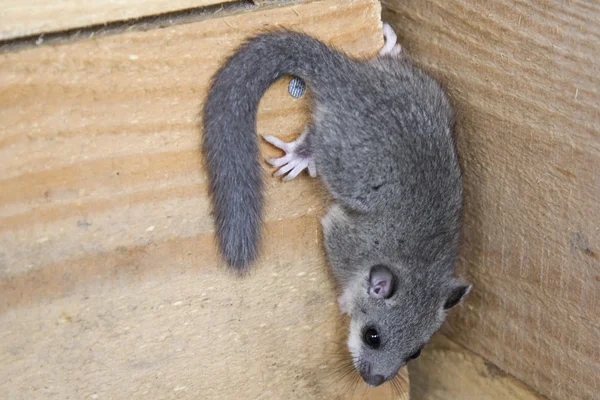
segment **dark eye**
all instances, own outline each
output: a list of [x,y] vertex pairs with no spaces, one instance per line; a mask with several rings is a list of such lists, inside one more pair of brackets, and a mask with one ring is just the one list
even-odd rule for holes
[[380,345],[380,337],[378,331],[373,328],[369,328],[364,332],[363,339],[364,337],[364,342],[370,347],[374,349],[377,349]]
[[412,360],[417,358],[419,357],[421,353],[421,349],[418,350],[410,356],[409,355],[408,360]]

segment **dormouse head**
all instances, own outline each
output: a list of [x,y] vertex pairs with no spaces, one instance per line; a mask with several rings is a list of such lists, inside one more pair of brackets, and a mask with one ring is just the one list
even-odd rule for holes
[[340,297],[340,307],[351,316],[348,344],[355,367],[368,385],[377,386],[395,377],[400,368],[409,361],[418,357],[422,349],[432,336],[441,326],[445,319],[447,310],[455,306],[470,291],[471,287],[454,278],[445,283],[431,284],[418,278],[408,279],[395,273],[396,269],[383,265],[373,265],[365,276],[359,277]]

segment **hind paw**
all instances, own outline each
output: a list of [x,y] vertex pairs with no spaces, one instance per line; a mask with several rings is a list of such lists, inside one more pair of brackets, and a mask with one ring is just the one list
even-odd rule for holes
[[385,41],[384,47],[380,50],[379,55],[385,55],[398,56],[401,52],[402,48],[397,42],[397,36],[391,26],[387,23],[383,23],[383,34]]
[[283,180],[288,181],[293,179],[300,174],[303,170],[307,169],[311,177],[317,177],[316,167],[312,156],[306,147],[305,141],[306,137],[304,133],[297,140],[287,143],[271,135],[263,135],[263,139],[269,143],[287,153],[279,158],[270,158],[265,161],[274,167],[278,168],[273,176],[280,176],[284,175]]

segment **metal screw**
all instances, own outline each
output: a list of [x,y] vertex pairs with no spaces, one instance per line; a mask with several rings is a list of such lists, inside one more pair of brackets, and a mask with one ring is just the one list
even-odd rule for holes
[[288,91],[291,96],[295,98],[299,98],[305,93],[306,89],[306,85],[305,81],[301,78],[297,77],[293,77],[290,81],[288,87]]

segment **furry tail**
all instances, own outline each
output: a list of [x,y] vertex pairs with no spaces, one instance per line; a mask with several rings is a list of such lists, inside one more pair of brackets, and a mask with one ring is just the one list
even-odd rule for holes
[[325,83],[331,70],[344,64],[346,58],[319,41],[303,34],[287,31],[279,31],[260,35],[246,42],[230,57],[214,77],[203,111],[203,140],[202,149],[208,173],[217,237],[221,252],[228,264],[237,269],[244,269],[257,258],[262,222],[263,199],[262,169],[259,161],[258,142],[255,130],[256,115],[259,101],[266,90],[273,82],[285,75],[299,75],[313,87],[318,87],[321,82]]

